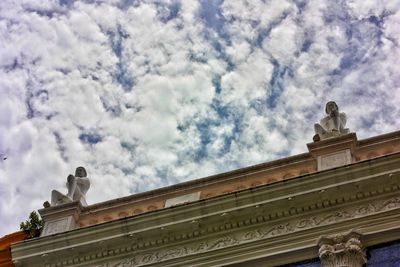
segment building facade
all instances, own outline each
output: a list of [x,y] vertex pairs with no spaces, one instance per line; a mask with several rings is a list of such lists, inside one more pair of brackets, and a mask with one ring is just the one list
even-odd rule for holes
[[45,223],[41,237],[23,241],[12,245],[12,258],[15,265],[34,267],[85,266],[104,267],[163,266],[365,266],[399,266],[400,226],[400,131],[398,131],[358,141],[356,133],[348,133],[307,144],[308,152],[301,154],[237,170],[134,195],[87,206],[78,201],[47,207],[39,211]]

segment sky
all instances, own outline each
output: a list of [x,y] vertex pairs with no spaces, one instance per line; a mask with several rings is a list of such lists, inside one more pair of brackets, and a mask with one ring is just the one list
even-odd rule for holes
[[86,201],[91,204],[158,188],[300,153],[307,152],[306,143],[312,142],[313,125],[323,117],[325,103],[333,99],[347,115],[347,127],[361,139],[400,130],[400,0],[307,1],[303,0],[226,1],[220,0],[148,0],[85,0],[0,0],[0,236],[18,230],[20,222],[27,219],[31,211],[41,209],[44,201],[49,200],[53,188],[65,193],[67,176],[79,166],[85,166],[91,182]]

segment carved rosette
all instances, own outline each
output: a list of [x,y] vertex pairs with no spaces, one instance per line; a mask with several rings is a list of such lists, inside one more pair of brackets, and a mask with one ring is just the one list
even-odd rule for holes
[[366,255],[361,240],[362,235],[356,231],[352,231],[348,233],[329,236],[324,236],[320,238],[318,242],[319,248],[319,255],[321,262],[321,266],[326,267],[359,267],[363,266],[366,262]]

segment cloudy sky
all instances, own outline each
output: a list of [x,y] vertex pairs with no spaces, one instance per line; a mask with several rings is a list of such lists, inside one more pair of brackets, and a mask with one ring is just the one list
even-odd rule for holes
[[0,236],[19,229],[19,223],[27,218],[30,212],[41,208],[44,201],[49,200],[52,188],[66,193],[65,178],[79,166],[86,166],[92,184],[86,198],[90,204],[304,152],[313,135],[313,124],[323,116],[325,102],[334,99],[348,116],[347,126],[361,139],[397,130],[400,126],[400,0],[309,1],[301,0],[228,1],[218,0],[165,0],[145,1],[135,0],[85,1],[63,0],[0,0]]

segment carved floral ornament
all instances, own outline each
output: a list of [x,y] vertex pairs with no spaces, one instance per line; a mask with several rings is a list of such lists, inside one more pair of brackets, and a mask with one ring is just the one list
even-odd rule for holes
[[[127,247],[119,248],[112,250],[108,249],[94,254],[66,260],[62,262],[44,265],[47,267],[64,266],[70,266],[72,263],[77,264],[82,264],[88,261],[95,260],[108,261],[95,265],[91,264],[90,266],[101,267],[130,267],[143,266],[178,258],[235,246],[255,241],[288,234],[320,226],[329,225],[349,220],[400,208],[400,198],[396,197],[367,204],[360,206],[305,218],[288,221],[287,223],[271,224],[258,227],[256,229],[227,234],[185,245],[177,245],[162,249],[153,248],[152,251],[145,251],[141,249],[137,239],[129,243]],[[361,267],[366,260],[362,244],[361,234],[355,231],[348,233],[320,238],[318,245],[320,246],[319,254],[322,262],[326,267],[341,266]],[[108,257],[120,255],[126,254],[124,259],[109,261]]]
[[319,248],[319,256],[321,260],[321,267],[340,267],[344,266],[353,267],[359,267],[363,266],[366,262],[366,255],[361,241],[362,237],[362,234],[354,230],[348,233],[321,237],[318,242]]

